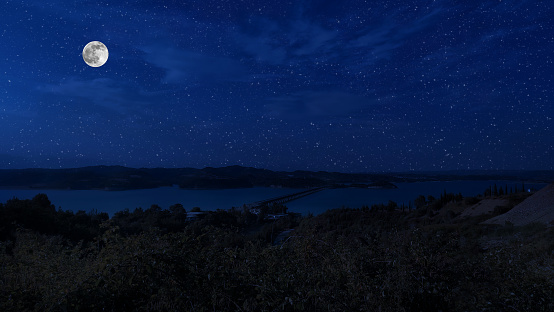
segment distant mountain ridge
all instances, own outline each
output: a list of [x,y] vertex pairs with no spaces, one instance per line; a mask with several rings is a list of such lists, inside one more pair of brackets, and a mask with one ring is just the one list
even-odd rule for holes
[[87,167],[62,169],[0,169],[0,188],[9,189],[90,189],[119,190],[152,188],[177,185],[182,188],[191,189],[212,189],[258,187],[282,187],[301,188],[316,187],[337,184],[348,184],[373,183],[385,186],[389,183],[396,182],[437,181],[458,180],[488,180],[499,179],[544,182],[550,183],[554,181],[554,171],[495,171],[491,172],[477,171],[410,173],[347,173],[297,170],[292,172],[278,171],[238,166],[231,166],[218,168],[208,167],[202,169],[190,168],[132,168],[120,166],[91,166]]

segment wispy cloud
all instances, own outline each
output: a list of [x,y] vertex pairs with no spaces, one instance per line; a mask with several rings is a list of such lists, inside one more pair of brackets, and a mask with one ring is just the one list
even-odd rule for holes
[[337,45],[336,39],[338,35],[338,31],[332,29],[328,29],[316,23],[303,19],[292,20],[285,23],[280,23],[266,19],[259,18],[251,22],[247,31],[236,34],[237,39],[243,50],[257,60],[262,62],[276,65],[285,63],[289,59],[301,58],[305,56],[324,55]]
[[339,32],[335,30],[326,29],[319,25],[305,20],[297,20],[292,23],[290,34],[290,46],[293,54],[301,56],[304,55],[311,55],[315,53],[324,53],[336,45],[336,41],[335,40]]
[[442,13],[442,8],[437,8],[423,15],[416,16],[409,21],[400,22],[398,17],[405,8],[390,12],[389,16],[377,22],[373,22],[363,29],[355,32],[348,28],[343,28],[337,24],[335,28],[304,18],[300,18],[284,21],[279,21],[262,18],[252,19],[236,36],[238,44],[242,47],[243,51],[252,56],[258,61],[269,64],[278,65],[305,59],[311,61],[315,59],[326,60],[335,59],[333,60],[359,63],[356,56],[363,55],[366,63],[373,62],[378,59],[390,57],[393,51],[407,44],[411,37],[433,25],[437,16]]
[[374,100],[361,96],[340,91],[302,91],[285,96],[269,98],[265,107],[269,115],[274,117],[297,120],[324,119],[331,117],[342,117],[363,109],[375,104]]
[[141,49],[145,54],[145,60],[154,65],[165,70],[166,74],[163,82],[170,83],[180,84],[193,81],[198,82],[236,81],[243,80],[247,77],[247,69],[238,61],[227,57],[211,56],[194,52],[161,45],[151,45]]
[[388,58],[394,50],[406,44],[410,37],[431,26],[436,16],[441,13],[441,9],[435,9],[429,13],[407,23],[400,24],[391,17],[378,24],[368,27],[363,31],[357,37],[352,39],[348,44],[349,47],[354,49],[361,48],[367,49],[367,53],[370,57],[368,60],[372,61],[376,59],[384,58]]
[[112,79],[106,78],[101,78],[90,80],[79,80],[71,79],[65,80],[58,84],[48,84],[42,85],[37,88],[41,92],[61,96],[66,99],[71,98],[83,99],[87,104],[91,104],[98,108],[122,114],[135,113],[140,113],[148,106],[152,104],[152,100],[151,96],[134,88],[117,82]]
[[235,35],[236,36],[237,44],[248,54],[254,57],[257,61],[272,64],[280,64],[284,62],[287,56],[286,43],[286,39],[278,23],[265,19],[258,19],[253,23],[256,25],[250,25],[249,32],[242,32]]

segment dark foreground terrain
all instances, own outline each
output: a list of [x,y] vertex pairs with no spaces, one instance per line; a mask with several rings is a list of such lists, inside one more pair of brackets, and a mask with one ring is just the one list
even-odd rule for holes
[[[332,311],[554,311],[554,229],[545,224],[536,223],[518,227],[508,223],[504,225],[479,225],[482,221],[509,210],[527,197],[526,193],[500,195],[510,204],[495,208],[492,214],[462,218],[459,212],[478,203],[484,198],[464,198],[460,195],[446,194],[439,199],[421,196],[416,200],[414,209],[399,207],[393,202],[356,209],[336,209],[315,217],[302,218],[293,214],[286,214],[275,221],[269,221],[272,213],[286,213],[285,206],[264,207],[258,215],[239,210],[211,212],[194,219],[178,203],[166,211],[155,205],[146,210],[122,211],[109,220],[107,214],[56,211],[44,193],[31,200],[11,200],[0,206],[0,311]],[[273,243],[280,232],[294,228],[280,244]]]

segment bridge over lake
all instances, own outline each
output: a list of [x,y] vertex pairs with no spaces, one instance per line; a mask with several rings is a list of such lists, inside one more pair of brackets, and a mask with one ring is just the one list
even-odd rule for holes
[[329,188],[328,186],[323,186],[325,187],[320,187],[314,188],[291,194],[284,195],[255,202],[244,205],[248,208],[255,208],[259,207],[268,206],[272,204],[283,204],[297,199],[303,197],[310,195]]

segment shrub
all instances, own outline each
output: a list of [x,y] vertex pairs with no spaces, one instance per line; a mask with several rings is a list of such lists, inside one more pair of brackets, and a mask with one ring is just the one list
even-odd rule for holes
[[464,199],[464,203],[467,205],[473,205],[477,204],[480,200],[479,198],[475,197],[467,197]]

